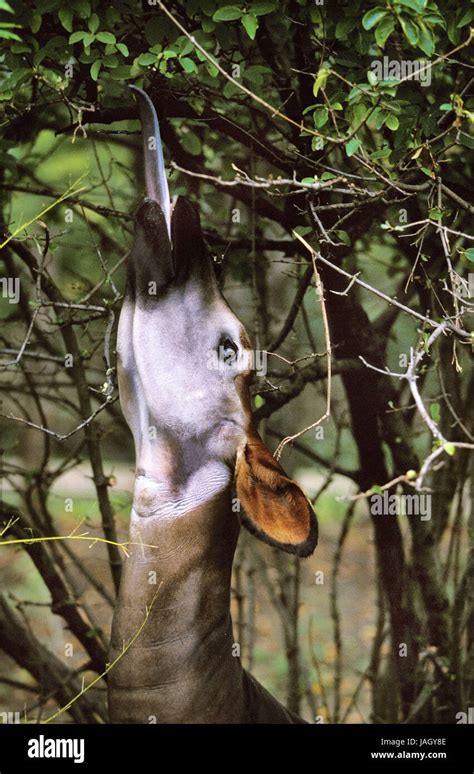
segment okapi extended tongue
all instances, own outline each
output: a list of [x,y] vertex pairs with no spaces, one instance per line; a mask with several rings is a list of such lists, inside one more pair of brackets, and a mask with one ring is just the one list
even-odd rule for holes
[[142,132],[144,156],[144,166],[146,193],[149,198],[159,203],[165,217],[169,238],[171,234],[171,220],[170,199],[159,126],[156,110],[149,96],[141,88],[132,85],[128,86],[135,92],[142,128]]

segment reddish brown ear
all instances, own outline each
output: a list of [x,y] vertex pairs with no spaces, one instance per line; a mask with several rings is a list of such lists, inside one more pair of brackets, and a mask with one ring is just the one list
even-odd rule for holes
[[242,516],[242,522],[245,527],[263,541],[282,550],[303,557],[309,556],[315,549],[318,539],[318,529],[316,517],[312,507],[298,484],[287,476],[282,468],[266,448],[256,433],[248,442],[242,452],[238,455],[236,467],[236,483],[237,495],[245,512]]

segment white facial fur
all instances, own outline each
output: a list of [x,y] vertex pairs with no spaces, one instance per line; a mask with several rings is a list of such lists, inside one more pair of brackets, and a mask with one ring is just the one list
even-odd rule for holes
[[[248,373],[248,351],[241,344],[242,324],[229,308],[216,288],[211,297],[200,281],[191,278],[185,284],[169,289],[165,295],[146,305],[127,299],[122,308],[118,336],[118,373],[122,408],[135,438],[137,476],[134,507],[138,515],[171,515],[182,513],[230,483],[237,448],[244,444],[246,419],[235,379]],[[246,356],[231,365],[219,363],[216,355],[222,336],[229,337]]]

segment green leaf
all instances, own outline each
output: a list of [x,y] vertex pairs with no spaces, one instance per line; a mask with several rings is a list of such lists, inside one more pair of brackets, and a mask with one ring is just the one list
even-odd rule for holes
[[328,180],[334,179],[337,176],[333,173],[329,172],[324,171],[326,172],[323,172],[320,178],[321,182],[324,182]]
[[256,2],[250,4],[249,11],[253,14],[257,16],[264,15],[270,13],[276,9],[276,3],[270,2]]
[[37,51],[36,52],[33,57],[33,66],[35,67],[39,66],[44,59],[48,54],[47,47],[42,47],[44,48],[41,48]]
[[212,78],[214,78],[218,75],[219,71],[218,71],[217,67],[210,62],[205,62],[205,66],[209,74]]
[[329,114],[328,113],[328,108],[323,106],[316,109],[313,114],[313,119],[315,128],[319,129],[323,127],[327,123]]
[[432,419],[437,423],[439,422],[440,418],[440,404],[438,403],[431,403],[430,406],[430,414]]
[[119,62],[118,58],[114,55],[110,55],[103,57],[102,61],[103,65],[109,68],[115,68],[117,67]]
[[360,125],[365,118],[368,112],[367,106],[362,103],[359,103],[353,106],[353,120],[352,122],[356,127]]
[[378,106],[372,113],[368,120],[369,127],[373,127],[379,131],[384,124],[387,116],[385,110]]
[[435,175],[433,171],[427,167],[421,164],[419,166],[420,169],[424,174],[432,179],[435,178]]
[[430,13],[423,16],[423,21],[432,25],[438,24],[444,28],[446,28],[446,23],[443,18],[439,15],[435,13]]
[[95,41],[96,37],[93,33],[85,33],[83,40],[83,44],[84,48],[88,47]]
[[389,114],[386,119],[385,123],[387,127],[388,128],[393,131],[396,131],[399,127],[399,121],[397,117],[393,114]]
[[323,138],[318,136],[313,136],[311,139],[311,150],[314,151],[319,151],[323,149],[325,144],[325,143]]
[[469,248],[463,251],[463,257],[467,259],[468,261],[473,262],[474,262],[474,248]]
[[335,36],[337,40],[341,40],[347,37],[347,36],[357,25],[357,19],[353,18],[344,18],[337,22],[335,32]]
[[129,50],[126,44],[122,43],[117,43],[116,45],[117,49],[124,57],[128,57],[129,55]]
[[206,33],[213,32],[216,26],[215,22],[214,22],[210,19],[203,19],[201,25],[202,26],[202,30]]
[[383,494],[383,490],[381,486],[379,485],[373,485],[370,490],[371,493],[374,494]]
[[72,33],[69,38],[69,43],[72,44],[82,41],[87,34],[85,31],[77,31],[73,33]]
[[429,57],[431,57],[434,51],[435,45],[434,39],[433,32],[429,29],[421,22],[419,22],[420,33],[418,41],[418,47]]
[[29,53],[32,51],[31,47],[26,44],[22,41],[23,42],[16,43],[16,42],[11,45],[10,49],[13,54],[18,54]]
[[258,409],[262,406],[263,406],[265,402],[264,398],[260,395],[255,395],[254,400],[254,404],[256,409]]
[[377,160],[381,159],[386,158],[391,154],[392,150],[391,148],[385,147],[370,154],[370,159],[373,160]]
[[367,73],[367,78],[368,82],[371,86],[375,86],[378,82],[378,79],[376,73],[372,70],[368,70]]
[[453,444],[448,442],[448,443],[443,444],[443,448],[446,453],[450,456],[454,456],[455,452],[456,452],[456,448]]
[[95,38],[99,41],[106,44],[116,43],[116,39],[114,35],[112,33],[105,31],[101,31],[103,32],[98,32]]
[[355,85],[350,91],[347,100],[349,105],[359,101],[361,97],[368,93],[371,93],[371,86],[366,83],[362,83]]
[[192,131],[188,131],[182,135],[181,141],[184,149],[189,153],[196,156],[200,154],[202,149],[200,140],[198,136]]
[[73,10],[69,8],[61,8],[58,13],[59,19],[63,27],[67,31],[71,33],[73,28]]
[[258,20],[254,13],[246,13],[242,18],[242,23],[247,34],[251,40],[255,40],[255,36],[257,32],[258,24]]
[[400,19],[400,23],[402,27],[404,35],[408,42],[414,47],[417,43],[419,38],[419,29],[410,19],[401,17]]
[[87,19],[91,14],[91,6],[89,0],[75,0],[75,7],[78,11],[81,18]]
[[351,244],[351,240],[349,235],[346,231],[339,229],[335,232],[341,242],[346,245],[350,246]]
[[53,70],[49,68],[44,67],[42,70],[42,75],[49,83],[55,87],[61,82],[62,78],[60,74]]
[[417,13],[421,13],[424,9],[428,0],[396,0],[396,4],[407,7],[417,12]]
[[6,87],[16,89],[23,83],[31,78],[32,70],[28,67],[21,67],[16,69],[8,79],[5,85]]
[[271,74],[271,71],[267,68],[260,65],[252,65],[244,69],[243,74],[243,78],[249,81],[259,87],[261,87],[263,84],[265,76]]
[[241,20],[249,38],[254,41],[258,25],[258,21],[257,17],[252,12],[247,14],[243,15]]
[[440,209],[436,207],[429,209],[429,216],[431,220],[433,220],[438,221],[442,219],[443,215],[443,211]]
[[470,23],[474,17],[474,9],[470,8],[464,11],[457,22],[456,26],[458,29]]
[[107,75],[114,80],[125,80],[134,77],[132,74],[132,67],[129,65],[122,65],[110,71],[111,72]]
[[0,11],[4,11],[10,13],[14,13],[14,10],[9,4],[6,0],[0,0]]
[[154,54],[147,52],[148,53],[141,54],[138,58],[138,64],[141,66],[146,67],[157,63],[157,56]]
[[304,237],[312,233],[313,231],[312,227],[304,226],[297,226],[293,229],[297,234],[303,237]]
[[370,30],[388,13],[386,9],[381,7],[377,7],[368,11],[363,17],[362,21],[362,25],[365,30]]
[[179,52],[180,56],[185,56],[189,54],[193,51],[195,47],[193,42],[192,41],[185,38],[184,39],[180,48]]
[[325,87],[326,82],[329,75],[329,70],[326,68],[321,68],[318,72],[315,79],[313,86],[313,93],[316,98],[320,89]]
[[306,177],[301,180],[301,183],[307,185],[311,185],[315,183],[315,178],[313,177]]
[[144,30],[145,37],[150,46],[160,43],[162,43],[166,35],[166,27],[163,23],[163,18],[161,14],[160,16],[154,16],[146,22]]
[[184,57],[179,60],[181,65],[186,73],[190,74],[199,72],[196,64],[190,57]]
[[345,146],[346,155],[349,157],[353,156],[361,145],[361,140],[355,137],[354,137],[346,143]]
[[102,61],[98,58],[97,60],[93,62],[90,68],[90,73],[92,80],[96,81],[98,80],[98,76],[102,65]]
[[20,37],[17,34],[4,29],[0,29],[0,38],[9,40],[13,40],[17,41],[22,42]]
[[37,33],[41,27],[42,21],[42,16],[39,14],[34,14],[31,20],[30,24],[30,28],[33,34]]
[[378,46],[383,49],[387,40],[393,31],[396,25],[396,21],[394,17],[390,15],[383,18],[381,22],[377,26],[375,30],[375,39]]
[[98,15],[94,12],[89,19],[88,24],[88,28],[91,33],[95,33],[98,30],[100,21]]
[[239,19],[242,17],[243,13],[238,7],[230,5],[223,7],[219,9],[213,14],[212,19],[217,22],[222,21],[229,21]]

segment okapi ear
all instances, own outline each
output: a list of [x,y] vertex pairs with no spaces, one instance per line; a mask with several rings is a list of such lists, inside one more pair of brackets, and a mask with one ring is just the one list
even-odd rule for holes
[[187,279],[191,272],[199,274],[204,267],[207,274],[210,264],[207,255],[200,222],[199,211],[193,203],[183,196],[179,196],[173,209],[171,220],[171,236],[173,248],[173,256],[176,269],[176,277],[178,281]]
[[165,216],[159,204],[150,198],[145,198],[137,211],[135,218],[135,233],[133,245],[128,263],[128,289],[132,296],[151,302],[156,298],[158,290],[164,287],[174,278],[174,268],[171,248]]
[[267,449],[256,432],[238,455],[236,467],[236,485],[237,495],[245,512],[242,516],[242,524],[251,532],[265,542],[284,551],[302,557],[307,557],[314,551],[318,540],[318,527],[316,517],[312,507],[298,484],[287,476],[282,468]]

